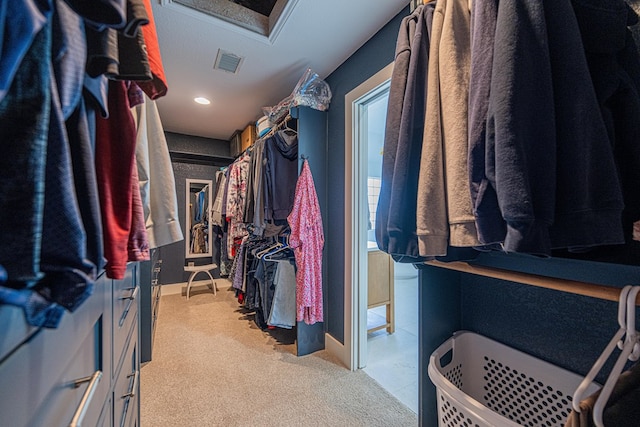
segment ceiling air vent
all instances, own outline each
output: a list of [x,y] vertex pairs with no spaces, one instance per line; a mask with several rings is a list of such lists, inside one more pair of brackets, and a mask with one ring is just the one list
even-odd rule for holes
[[219,49],[216,58],[214,65],[214,69],[219,69],[231,73],[237,73],[239,67],[242,62],[243,58],[232,53],[225,51]]

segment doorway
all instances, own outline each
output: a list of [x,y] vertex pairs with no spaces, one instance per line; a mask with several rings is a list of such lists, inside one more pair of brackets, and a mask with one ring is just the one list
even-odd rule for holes
[[[394,263],[390,257],[379,250],[375,241],[375,213],[380,186],[382,166],[382,152],[392,63],[346,95],[345,210],[345,349],[350,355],[351,369],[361,369],[414,411],[418,410],[418,326],[417,270],[411,265]],[[391,272],[389,282],[392,304],[370,300],[369,295],[373,293],[373,283],[378,290],[381,281],[379,275],[369,278],[369,271],[381,272],[379,262],[389,262]],[[376,266],[374,270],[369,269],[369,259],[375,259]],[[389,313],[392,319],[392,327],[384,327],[389,325]]]

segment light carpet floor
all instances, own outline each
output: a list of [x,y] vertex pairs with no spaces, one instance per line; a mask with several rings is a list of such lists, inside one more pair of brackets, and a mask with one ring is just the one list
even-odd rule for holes
[[162,296],[153,350],[153,359],[141,368],[141,427],[211,426],[418,426],[417,415],[400,402],[362,371],[350,372],[324,350],[302,357],[295,356],[295,344],[290,333],[284,331],[266,332],[259,329],[248,314],[240,308],[226,280],[218,280],[218,292],[215,297],[207,288],[192,290],[189,302],[181,295]]

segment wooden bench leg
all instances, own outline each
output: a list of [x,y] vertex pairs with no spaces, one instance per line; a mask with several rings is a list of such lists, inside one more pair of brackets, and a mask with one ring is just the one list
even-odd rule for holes
[[216,294],[217,296],[217,285],[214,279],[208,270],[203,271],[208,275],[211,281],[211,288],[215,296]]
[[395,324],[394,307],[393,300],[392,302],[386,305],[386,316],[387,324],[389,325],[386,329],[389,334],[394,333],[395,331]]

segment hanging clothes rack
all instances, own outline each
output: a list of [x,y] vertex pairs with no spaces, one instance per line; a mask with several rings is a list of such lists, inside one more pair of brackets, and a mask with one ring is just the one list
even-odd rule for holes
[[[537,287],[555,290],[609,301],[618,302],[622,289],[615,287],[584,282],[549,277],[528,273],[517,272],[493,267],[489,267],[474,265],[461,261],[445,262],[434,260],[425,262],[427,265],[487,277],[515,282]],[[636,297],[636,305],[640,305],[640,299]]]
[[294,119],[293,118],[289,113],[286,117],[279,122],[272,126],[272,128],[261,138],[267,138],[273,135],[278,131],[284,128],[284,129],[288,129],[292,131],[297,132],[296,130],[289,127],[289,122]]

